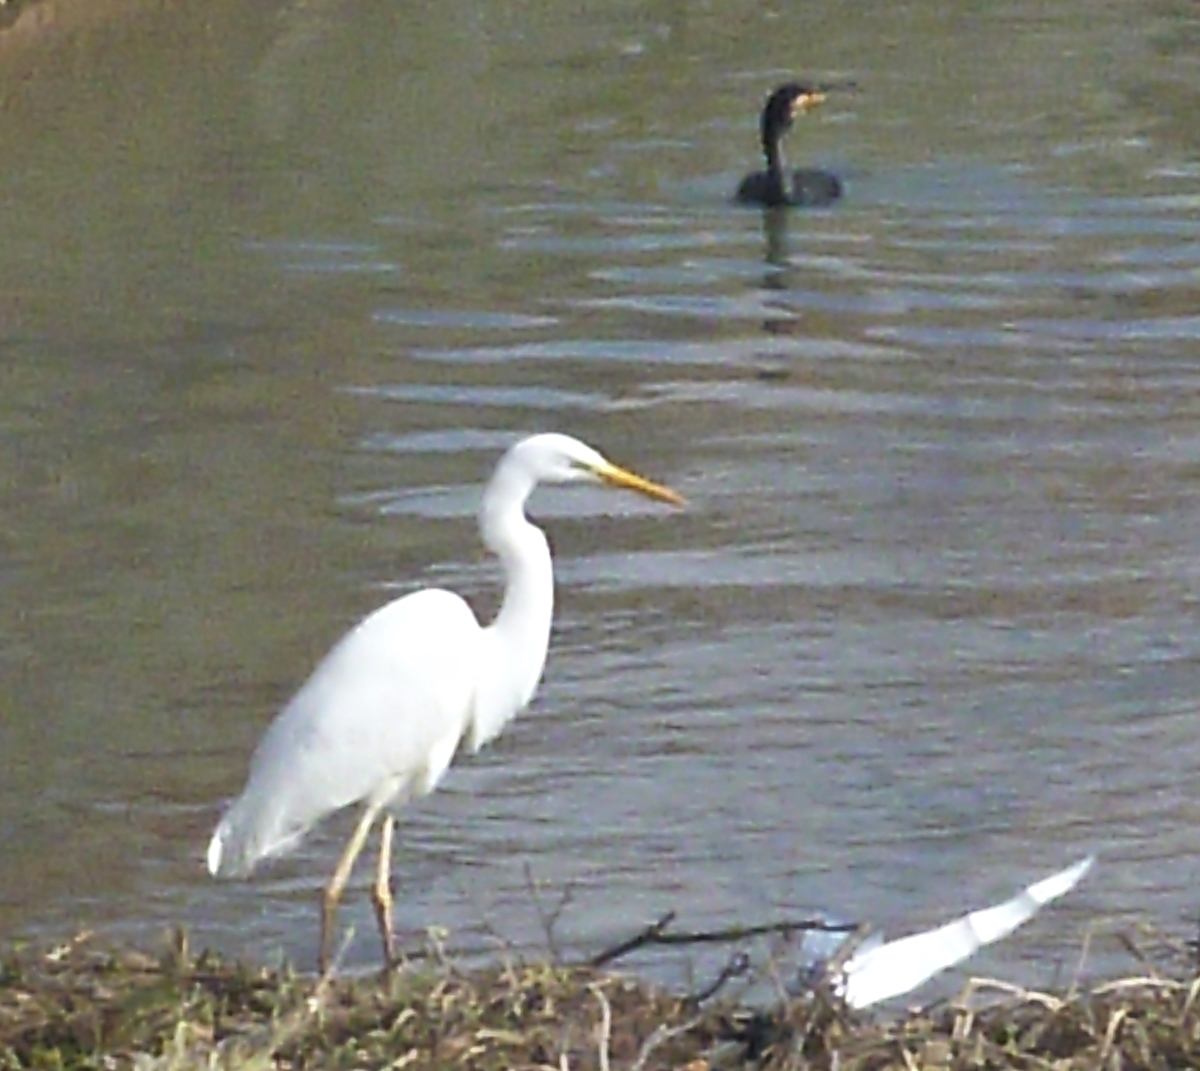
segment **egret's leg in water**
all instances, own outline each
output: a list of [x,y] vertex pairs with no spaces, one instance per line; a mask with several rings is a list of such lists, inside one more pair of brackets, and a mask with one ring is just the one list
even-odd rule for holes
[[372,890],[372,900],[383,944],[385,963],[385,968],[391,968],[395,962],[393,927],[393,908],[394,898],[391,885],[391,857],[396,820],[392,815],[386,814],[381,829],[377,876],[375,884]]
[[371,829],[382,808],[380,804],[371,803],[367,806],[346,846],[330,881],[323,894],[322,906],[319,963],[319,969],[323,975],[331,964],[331,945],[338,904],[355,862],[362,850]]

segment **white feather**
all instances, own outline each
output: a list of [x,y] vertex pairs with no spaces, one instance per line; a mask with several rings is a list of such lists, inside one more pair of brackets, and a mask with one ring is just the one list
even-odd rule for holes
[[910,992],[939,973],[963,961],[980,948],[1003,938],[1034,916],[1041,907],[1071,890],[1093,866],[1096,857],[1090,856],[1073,865],[1029,886],[1012,898],[998,905],[967,914],[943,926],[885,943],[856,954],[844,966],[843,996],[849,1006],[860,1009]]

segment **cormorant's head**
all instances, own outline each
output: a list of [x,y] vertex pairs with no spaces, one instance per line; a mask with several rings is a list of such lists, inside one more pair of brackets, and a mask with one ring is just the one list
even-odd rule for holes
[[813,109],[827,98],[823,88],[804,82],[791,82],[778,87],[768,98],[761,115],[761,132],[764,145],[777,139],[790,128],[797,114]]

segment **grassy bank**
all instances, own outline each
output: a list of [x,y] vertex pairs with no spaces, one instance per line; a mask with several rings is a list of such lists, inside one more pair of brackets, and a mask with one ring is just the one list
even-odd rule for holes
[[1156,969],[1141,961],[1136,976],[1058,993],[1033,993],[993,983],[971,982],[958,999],[897,1018],[884,1013],[850,1015],[831,994],[818,992],[755,1009],[740,1003],[729,985],[708,998],[672,994],[605,969],[530,961],[466,970],[436,955],[386,976],[313,978],[191,954],[180,936],[160,955],[108,947],[83,937],[51,949],[13,949],[0,966],[0,1069],[259,1068],[660,1069],[814,1068],[859,1071],[898,1069],[1005,1068],[1106,1071],[1200,1067],[1199,985],[1184,947],[1172,951]]

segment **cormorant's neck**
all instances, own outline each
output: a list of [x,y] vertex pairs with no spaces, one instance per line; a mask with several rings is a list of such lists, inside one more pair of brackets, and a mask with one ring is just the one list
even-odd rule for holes
[[773,188],[772,195],[781,200],[787,200],[788,196],[787,175],[786,164],[781,143],[781,138],[777,135],[764,138],[763,149],[766,160],[768,178]]
[[783,173],[785,169],[785,163],[782,145],[782,139],[778,136],[773,136],[764,140],[763,149],[767,164],[768,170]]

